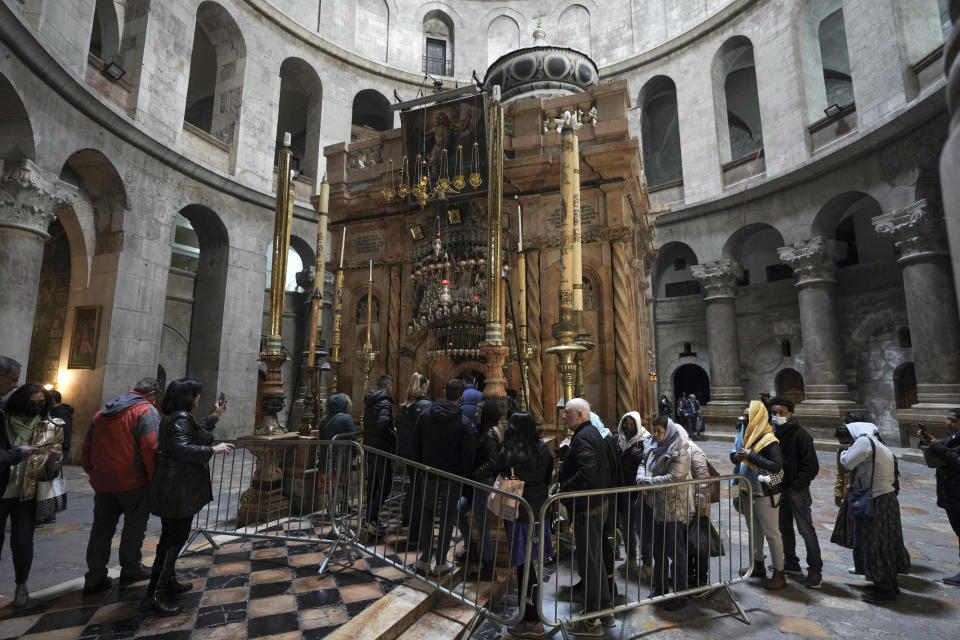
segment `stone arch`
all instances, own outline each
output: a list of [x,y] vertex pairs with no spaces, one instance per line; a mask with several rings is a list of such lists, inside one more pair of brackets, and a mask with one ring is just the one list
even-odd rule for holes
[[696,253],[687,244],[677,241],[666,244],[658,250],[657,258],[654,269],[653,284],[654,294],[656,298],[675,297],[683,295],[699,294],[700,290],[699,283],[693,279],[690,268],[694,265],[699,263]]
[[371,131],[380,132],[392,129],[394,122],[394,115],[390,108],[389,100],[379,91],[372,89],[365,89],[358,92],[354,97],[352,105],[351,126],[351,141],[363,140]]
[[304,176],[315,179],[319,178],[318,167],[320,152],[320,135],[323,89],[321,81],[317,73],[311,65],[302,59],[290,57],[284,60],[280,67],[280,92],[278,106],[276,141],[276,154],[282,148],[284,133],[289,132],[292,138],[291,149],[293,156],[294,168],[298,168]]
[[443,5],[444,9],[430,9],[424,14],[422,23],[423,39],[423,71],[434,76],[453,76],[455,72],[455,25],[450,15],[446,12],[447,6]]
[[918,403],[917,392],[917,384],[915,368],[913,362],[904,362],[894,370],[893,375],[896,403],[896,409],[907,409]]
[[588,56],[592,56],[591,19],[590,10],[582,4],[573,4],[563,9],[559,16],[557,30],[557,41],[560,46],[568,47],[584,53]]
[[501,14],[492,19],[489,23],[487,29],[487,65],[491,64],[503,55],[520,48],[520,37],[519,26],[515,19],[509,16]]
[[796,5],[793,12],[794,44],[798,54],[799,71],[805,103],[805,123],[809,124],[824,118],[824,109],[834,103],[842,107],[853,102],[853,84],[841,0],[812,1],[806,0]]
[[862,263],[894,259],[892,241],[879,237],[873,229],[872,218],[882,214],[882,209],[876,199],[865,193],[857,191],[850,191],[833,196],[815,215],[811,228],[811,235],[832,239],[836,242],[836,263],[839,268]]
[[58,376],[67,316],[71,278],[71,248],[64,226],[56,217],[47,227],[48,238],[44,241],[43,251],[30,346],[29,358],[26,364],[25,380],[45,384],[55,384]]
[[121,29],[116,7],[113,0],[96,0],[93,14],[89,52],[101,60],[109,62],[113,60],[120,52]]
[[66,180],[80,186],[89,196],[93,209],[92,233],[90,238],[93,242],[92,255],[119,253],[123,248],[125,212],[129,209],[129,203],[124,183],[112,162],[100,151],[93,149],[81,149],[68,156],[60,175]]
[[715,114],[721,164],[741,159],[763,152],[763,136],[752,41],[745,36],[739,35],[730,38],[717,50],[712,63],[712,74]]
[[15,88],[4,75],[0,73],[0,161],[15,161],[24,158],[34,161],[36,157],[36,152],[33,129],[26,109]]
[[241,108],[246,52],[245,40],[235,20],[223,6],[210,0],[206,0],[198,5],[191,60],[184,120],[219,139],[223,143],[232,146],[235,141]]
[[388,62],[391,15],[388,4],[383,0],[355,0],[356,9],[355,13],[356,23],[355,33],[361,36],[356,39],[356,51],[366,57],[379,62]]
[[707,370],[699,363],[686,363],[678,366],[671,371],[670,378],[673,389],[673,395],[678,398],[680,393],[695,394],[702,406],[710,401],[710,382]]
[[680,137],[676,87],[674,82],[669,76],[659,75],[647,81],[639,93],[638,104],[641,110],[641,137],[643,149],[643,164],[648,186],[652,188],[663,186],[683,180]]
[[735,260],[745,269],[742,283],[747,285],[758,284],[792,278],[792,270],[780,262],[777,249],[784,246],[783,236],[777,229],[770,225],[762,223],[753,223],[740,228],[730,236],[723,247],[723,256]]
[[220,347],[223,331],[229,250],[229,237],[227,229],[219,215],[203,205],[192,204],[183,208],[179,213],[189,221],[196,235],[199,249],[186,367],[186,376],[199,380],[210,393],[219,388]]
[[[314,265],[315,261],[315,255],[306,241],[296,235],[291,235],[288,253],[284,291],[293,292],[302,290],[296,276],[301,271]],[[269,290],[271,286],[272,275],[273,241],[266,242],[264,254],[266,261],[264,290]],[[265,313],[269,311],[268,301],[265,305]]]
[[803,377],[797,370],[788,367],[780,370],[775,377],[775,383],[776,395],[790,398],[797,406],[805,400],[805,386]]

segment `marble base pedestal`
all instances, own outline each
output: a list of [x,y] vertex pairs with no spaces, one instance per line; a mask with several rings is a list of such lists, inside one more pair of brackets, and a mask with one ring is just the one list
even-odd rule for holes
[[237,528],[254,524],[270,522],[289,515],[290,511],[290,502],[283,492],[283,476],[282,467],[285,451],[288,455],[295,448],[280,446],[256,446],[261,442],[271,442],[295,439],[300,437],[295,433],[285,433],[274,435],[255,435],[241,436],[237,439],[257,459],[251,479],[251,486],[241,494],[237,515]]
[[[317,453],[317,445],[299,444],[294,449],[294,455],[287,454],[283,471],[283,486],[284,492],[289,498],[291,514],[303,515],[312,513],[318,510],[319,493],[317,489],[317,477],[318,471],[316,467]],[[319,430],[312,430],[310,436],[297,436],[301,440],[319,439]]]

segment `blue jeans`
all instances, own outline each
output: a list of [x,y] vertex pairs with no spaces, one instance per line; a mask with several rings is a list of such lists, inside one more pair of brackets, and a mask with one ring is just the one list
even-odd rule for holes
[[[480,554],[483,568],[494,569],[494,551],[489,529],[487,504],[489,492],[474,488],[474,494],[472,500],[465,497],[460,498],[458,504],[458,525],[464,540],[464,548]],[[470,545],[469,541],[471,540],[469,523],[467,517],[469,505],[473,514],[473,524],[479,529],[480,535],[479,550],[476,543]]]
[[810,571],[820,572],[823,566],[818,538],[813,524],[811,511],[812,499],[808,488],[797,491],[790,489],[783,492],[779,513],[779,526],[784,552],[784,561],[787,566],[799,566],[799,559],[796,553],[796,538],[794,532],[794,522],[799,533],[805,543],[807,564]]

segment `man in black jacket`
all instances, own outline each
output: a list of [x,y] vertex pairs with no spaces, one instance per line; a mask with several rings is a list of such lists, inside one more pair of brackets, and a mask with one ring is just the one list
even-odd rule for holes
[[[458,405],[464,391],[464,383],[458,379],[451,379],[446,384],[444,393],[445,399],[435,401],[419,418],[414,437],[414,460],[431,467],[457,476],[468,477],[473,473],[476,448],[475,430]],[[447,561],[453,527],[457,517],[457,504],[462,492],[462,484],[430,473],[425,480],[423,515],[419,541],[420,556],[415,565],[416,570],[422,573],[444,574],[453,571],[453,565]],[[439,545],[433,550],[433,520],[439,509]],[[436,565],[431,564],[432,557],[436,559]]]
[[777,396],[770,401],[771,419],[776,435],[780,442],[784,460],[782,490],[782,500],[779,511],[779,525],[784,551],[785,572],[803,575],[796,551],[796,540],[794,532],[794,522],[805,544],[808,567],[808,574],[805,583],[808,588],[820,588],[822,580],[822,560],[817,534],[812,522],[810,484],[819,472],[819,465],[812,437],[793,417],[794,403],[790,398]]
[[[582,593],[576,594],[575,600],[583,605],[582,614],[612,607],[612,597],[603,559],[604,525],[610,514],[609,500],[604,496],[592,496],[574,500],[571,506],[573,515],[575,544],[575,558],[582,584]],[[617,479],[612,476],[612,467],[607,456],[607,446],[597,428],[590,422],[590,406],[583,398],[575,398],[566,403],[564,410],[564,420],[566,427],[574,429],[568,450],[559,471],[560,492],[568,492],[604,489],[617,485]],[[611,627],[616,624],[611,613],[598,619],[582,620],[571,625],[568,630],[575,635],[602,635],[601,625]]]
[[[955,408],[948,411],[946,421],[948,436],[940,441],[931,435],[922,426],[918,434],[920,446],[928,465],[936,467],[936,484],[937,506],[944,509],[955,534],[960,538],[960,408]],[[945,584],[960,587],[960,573],[942,579]]]
[[[364,430],[364,445],[392,454],[396,453],[396,438],[393,420],[392,408],[393,400],[391,396],[393,381],[390,375],[383,375],[378,378],[376,388],[369,391],[364,398],[363,426]],[[392,461],[385,457],[371,453],[366,456],[367,506],[365,527],[368,533],[381,536],[387,528],[379,521],[379,512],[389,493],[392,483]]]

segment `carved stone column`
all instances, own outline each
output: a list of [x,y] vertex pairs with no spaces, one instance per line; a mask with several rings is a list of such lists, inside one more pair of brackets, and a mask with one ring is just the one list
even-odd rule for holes
[[960,174],[960,109],[960,0],[951,0],[951,14],[954,25],[943,47],[944,67],[947,77],[946,93],[948,106],[952,116],[950,123],[950,133],[941,153],[940,162],[940,175],[951,177],[941,180],[944,214],[950,246],[955,257],[952,261],[956,299],[960,300],[960,260],[956,259],[960,252],[960,181],[954,178]]
[[946,237],[945,221],[941,211],[931,203],[921,200],[912,205],[873,219],[874,228],[880,235],[892,237],[899,252],[898,262],[901,266],[917,385],[918,404],[913,406],[918,409],[939,408],[935,413],[938,422],[942,419],[943,409],[960,405],[960,325]]
[[530,411],[536,420],[544,421],[542,366],[541,318],[540,287],[540,249],[535,249],[527,250],[526,283],[527,317],[527,330],[528,342],[537,347],[537,352],[529,362],[529,401]]
[[0,316],[3,326],[0,336],[0,354],[16,359],[26,367],[28,361],[45,239],[49,237],[47,229],[57,210],[70,204],[76,195],[77,188],[59,180],[56,174],[44,170],[27,158],[16,161],[5,161],[0,179],[0,283]]
[[704,418],[720,421],[726,418],[734,418],[742,412],[745,402],[740,376],[739,346],[735,305],[736,283],[742,274],[742,267],[734,261],[725,258],[716,261],[691,266],[691,274],[702,286],[706,306],[706,325],[708,349],[710,358],[710,401],[704,408]]
[[634,285],[635,279],[630,246],[626,240],[616,240],[611,242],[612,256],[613,310],[616,381],[616,395],[617,417],[622,416],[628,411],[635,411],[640,409],[636,392],[639,362],[636,351],[636,333],[639,322],[637,315],[638,309],[634,295]]
[[852,403],[844,377],[839,327],[837,316],[835,285],[834,242],[819,236],[778,249],[779,259],[793,269],[797,280],[795,286],[798,291],[801,336],[803,344],[805,387],[805,400],[798,415],[813,415],[832,418],[841,415]]

